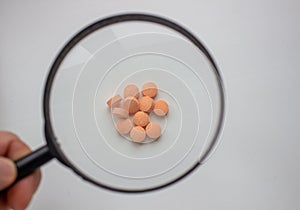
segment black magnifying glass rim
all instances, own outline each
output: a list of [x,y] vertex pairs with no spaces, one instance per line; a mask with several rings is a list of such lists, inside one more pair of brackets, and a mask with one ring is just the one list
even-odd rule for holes
[[[124,14],[112,16],[95,22],[78,32],[63,48],[57,56],[51,68],[47,78],[44,91],[43,106],[45,125],[45,136],[49,149],[53,156],[65,165],[72,169],[78,175],[89,182],[108,190],[119,192],[132,193],[137,193],[153,191],[172,185],[185,177],[197,168],[209,155],[211,150],[215,148],[217,141],[223,127],[225,111],[225,92],[222,78],[215,61],[205,47],[195,36],[178,24],[164,18],[147,14],[132,13],[130,14]],[[195,45],[204,54],[210,62],[217,77],[218,86],[220,90],[221,107],[221,115],[217,127],[217,131],[214,135],[210,144],[205,152],[191,168],[175,179],[158,186],[144,189],[126,189],[116,188],[96,181],[86,175],[72,164],[64,154],[56,138],[51,124],[50,115],[50,94],[55,76],[62,62],[66,56],[76,44],[80,42],[81,40],[95,31],[110,25],[122,22],[127,22],[129,21],[141,21],[160,24],[176,31],[183,35]]]

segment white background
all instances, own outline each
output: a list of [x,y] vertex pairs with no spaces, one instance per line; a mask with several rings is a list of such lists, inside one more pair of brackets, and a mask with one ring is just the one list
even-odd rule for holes
[[223,75],[227,93],[227,110],[226,123],[221,141],[216,152],[206,164],[186,179],[171,187],[157,192],[133,195],[114,193],[96,187],[82,180],[57,161],[53,161],[43,167],[43,179],[39,189],[28,209],[32,210],[41,209],[144,209],[202,209],[211,210],[220,209],[224,210],[241,209],[300,209],[300,168],[299,164],[300,154],[300,110],[300,67],[300,1],[266,1],[257,0],[249,1],[206,1],[142,0],[120,1],[114,0],[106,1],[64,0],[40,1],[36,0],[20,1],[0,0],[0,128],[15,132],[34,149],[44,144],[43,134],[42,103],[43,86],[50,66],[54,58],[62,47],[79,29],[96,20],[109,15],[127,12],[146,12],[168,17],[185,26],[205,43],[216,60]]

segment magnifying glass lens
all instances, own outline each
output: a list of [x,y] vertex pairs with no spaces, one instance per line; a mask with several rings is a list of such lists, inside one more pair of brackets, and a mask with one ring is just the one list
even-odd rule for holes
[[[56,139],[57,149],[63,154],[63,158],[79,175],[96,184],[113,190],[133,192],[155,189],[168,185],[180,179],[205,160],[215,144],[223,122],[224,106],[224,94],[221,78],[212,59],[204,47],[197,39],[184,29],[176,24],[161,18],[150,16],[128,16],[108,19],[90,26],[77,35],[64,49],[51,72],[52,79],[49,91],[47,116],[49,121],[50,131]],[[138,144],[131,141],[125,136],[118,133],[115,128],[116,120],[105,102],[112,96],[119,94],[123,97],[123,90],[129,84],[134,84],[141,88],[148,81],[154,82],[158,87],[158,94],[154,100],[163,99],[168,102],[170,112],[164,117],[150,116],[150,121],[156,121],[161,125],[162,133],[159,139]]]

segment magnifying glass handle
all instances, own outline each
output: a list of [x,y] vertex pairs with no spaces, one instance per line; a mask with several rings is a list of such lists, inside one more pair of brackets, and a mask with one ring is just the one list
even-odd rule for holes
[[16,182],[30,174],[37,169],[42,165],[47,162],[53,158],[53,155],[51,154],[49,149],[48,146],[44,146],[27,155],[15,161],[16,166],[17,170],[17,175]]
[[13,184],[12,184],[2,191],[1,192],[5,191],[12,186],[17,182],[23,178],[30,174],[44,164],[53,158],[53,156],[50,151],[47,145],[46,146],[42,146],[42,147],[23,157],[15,161],[15,163],[17,170],[17,177]]

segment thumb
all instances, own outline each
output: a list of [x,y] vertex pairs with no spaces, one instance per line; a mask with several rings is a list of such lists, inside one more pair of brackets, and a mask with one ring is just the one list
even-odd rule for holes
[[15,165],[13,161],[7,158],[1,157],[0,158],[0,190],[2,190],[9,186],[9,185],[13,183],[16,178],[17,174],[17,171]]

